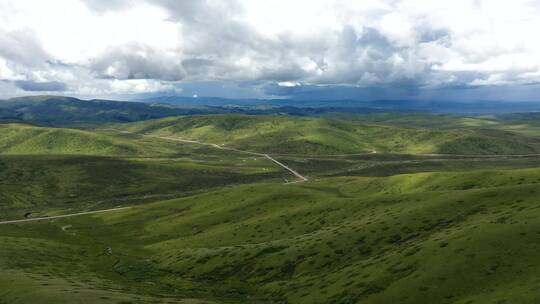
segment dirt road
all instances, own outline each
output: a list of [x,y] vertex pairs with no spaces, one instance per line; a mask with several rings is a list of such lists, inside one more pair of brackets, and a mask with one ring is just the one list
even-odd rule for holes
[[121,207],[117,208],[114,208],[102,210],[83,212],[75,213],[71,214],[61,215],[45,217],[32,218],[26,219],[14,220],[4,221],[0,221],[0,225],[7,224],[12,224],[29,222],[38,221],[46,221],[55,219],[71,217],[78,216],[96,214],[101,213],[110,212],[127,209],[132,208],[130,207]]
[[[193,140],[179,139],[181,138],[166,136],[168,137],[162,136],[139,134],[145,137],[148,137],[162,139],[176,141],[187,143],[203,145],[210,146],[218,149],[232,151],[252,155],[266,158],[276,164],[288,171],[300,180],[288,183],[295,183],[308,181],[308,178],[302,175],[293,169],[278,161],[269,155],[267,154],[241,150],[220,145],[214,143],[210,143]],[[113,131],[122,133],[127,134],[138,134],[128,131],[113,129],[100,129],[106,131]]]

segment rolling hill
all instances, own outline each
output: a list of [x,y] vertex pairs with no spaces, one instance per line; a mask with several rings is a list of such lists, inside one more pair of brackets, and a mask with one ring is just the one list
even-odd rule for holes
[[[243,304],[441,303],[456,304],[509,303],[528,304],[540,301],[540,282],[536,275],[540,269],[540,200],[539,138],[536,134],[534,118],[516,115],[506,118],[380,114],[369,117],[303,117],[280,115],[226,115],[177,116],[127,123],[90,124],[81,129],[12,123],[0,124],[0,273],[0,303],[85,303],[126,304],[130,303]],[[289,183],[292,174],[262,155],[266,153],[309,178],[306,182]],[[27,217],[44,217],[39,221],[5,223]],[[82,215],[78,212],[98,210],[107,212]],[[258,151],[262,154],[249,154],[239,150]],[[168,137],[193,140],[185,143]],[[220,145],[202,145],[196,140]],[[220,149],[221,145],[239,149]]]
[[78,210],[110,206],[116,202],[129,202],[133,203],[153,198],[176,196],[209,188],[266,179],[279,178],[284,172],[264,159],[248,159],[244,154],[219,150],[202,146],[182,144],[174,141],[120,134],[112,132],[94,132],[74,129],[43,127],[11,123],[13,124],[0,124],[0,219],[18,216],[28,211],[57,210]]
[[502,130],[474,128],[462,129],[444,129],[410,128],[378,124],[370,124],[326,118],[279,116],[214,115],[204,116],[180,116],[121,125],[118,128],[137,133],[164,136],[175,136],[180,138],[227,145],[244,149],[251,149],[255,151],[282,154],[328,154],[351,153],[369,153],[373,151],[380,153],[407,153],[474,154],[528,154],[540,152],[540,139]]
[[127,122],[158,118],[170,116],[191,114],[212,113],[220,112],[218,108],[212,109],[203,106],[197,107],[186,107],[174,106],[163,104],[152,104],[133,102],[128,102],[105,100],[81,100],[76,98],[59,96],[31,96],[27,97],[21,97],[4,100],[0,100],[0,119],[7,120],[36,123],[57,126],[72,126],[111,122]]
[[[88,303],[362,303],[533,303],[539,300],[537,273],[540,267],[537,252],[540,245],[538,220],[540,171],[536,169],[498,170],[445,173],[421,173],[379,178],[355,177],[335,177],[304,184],[286,185],[262,183],[222,189],[190,197],[153,203],[111,213],[2,227],[0,268],[10,279],[0,278],[0,290],[14,292],[0,293],[0,297],[11,303],[27,303],[38,298],[53,302],[67,298]],[[24,286],[34,286],[31,292],[24,292]]]
[[0,138],[0,154],[17,154],[21,155],[42,154],[56,155],[60,154],[83,155],[141,155],[145,153],[144,145],[138,145],[131,141],[121,138],[91,132],[72,129],[42,127],[19,124],[0,124],[0,131],[2,135]]

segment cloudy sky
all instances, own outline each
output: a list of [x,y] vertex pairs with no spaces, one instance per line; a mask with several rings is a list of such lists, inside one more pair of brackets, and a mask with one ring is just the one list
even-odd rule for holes
[[357,99],[540,100],[540,39],[537,34],[540,24],[540,1],[512,0],[459,0],[445,1],[423,0],[186,0],[0,0],[0,98],[34,94],[56,94],[83,97],[133,98],[153,95],[218,96],[236,98],[271,98],[275,97]]

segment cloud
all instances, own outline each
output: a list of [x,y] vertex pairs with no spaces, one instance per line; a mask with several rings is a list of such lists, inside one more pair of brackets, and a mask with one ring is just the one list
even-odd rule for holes
[[63,83],[72,93],[97,94],[116,90],[137,93],[143,90],[172,90],[188,83],[256,83],[250,88],[258,97],[262,88],[272,88],[263,91],[280,95],[290,87],[297,91],[335,87],[344,91],[346,96],[381,96],[388,92],[419,92],[466,87],[519,86],[540,82],[540,41],[531,34],[531,29],[540,27],[540,5],[537,1],[517,0],[511,2],[499,0],[487,1],[370,0],[366,1],[341,0],[251,1],[246,0],[200,1],[150,0],[58,0],[53,4],[35,0],[5,0],[0,6],[0,16],[4,21],[0,26],[0,79],[33,83]]
[[101,14],[106,12],[111,11],[119,10],[128,8],[130,5],[134,5],[136,1],[126,0],[85,0],[84,2],[93,12]]
[[92,60],[89,68],[96,73],[101,78],[108,78],[125,80],[128,79],[157,79],[170,81],[181,80],[186,74],[182,65],[182,61],[173,55],[169,54],[165,51],[145,45],[134,43],[117,47],[111,49]]
[[110,84],[110,93],[115,92],[122,94],[130,93],[133,94],[142,93],[165,92],[179,93],[183,90],[172,84],[165,84],[158,81],[139,79],[135,80],[113,80]]
[[31,68],[42,67],[50,56],[44,51],[38,38],[35,33],[29,30],[21,29],[10,31],[5,31],[0,28],[0,57],[10,62],[16,63],[19,65]]
[[47,82],[38,82],[23,80],[17,80],[13,83],[19,88],[20,88],[25,91],[66,91],[67,87],[65,83],[55,81]]
[[301,83],[297,82],[286,81],[282,82],[278,82],[277,85],[283,87],[292,87],[301,86]]

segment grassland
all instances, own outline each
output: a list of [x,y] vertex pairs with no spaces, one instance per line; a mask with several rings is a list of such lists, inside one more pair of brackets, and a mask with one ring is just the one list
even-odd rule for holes
[[53,300],[69,297],[84,297],[88,303],[144,303],[149,296],[157,303],[177,302],[181,299],[213,303],[492,303],[506,300],[512,303],[534,303],[539,299],[537,273],[540,266],[536,252],[540,244],[539,200],[540,171],[536,169],[443,173],[422,173],[382,177],[339,177],[295,185],[268,183],[240,186],[185,198],[147,204],[113,213],[37,223],[2,226],[1,253],[4,258],[0,266],[4,271],[14,273],[10,282],[0,281],[2,291],[12,290],[12,286],[26,286],[25,280],[42,287],[33,290],[32,294],[3,292],[0,297],[11,303],[24,302],[25,297],[48,297]]
[[471,132],[471,130],[505,131],[514,134],[518,134],[538,138],[540,135],[540,114],[536,112],[528,113],[517,113],[493,115],[473,116],[462,116],[447,114],[432,114],[426,113],[406,114],[386,113],[363,115],[355,115],[335,114],[329,116],[336,119],[345,120],[360,123],[400,127],[420,129],[443,130],[457,130]]
[[25,155],[32,154],[74,154],[97,155],[126,155],[143,154],[141,146],[125,140],[88,132],[70,129],[47,128],[43,127],[30,126],[22,124],[7,124],[5,125],[0,125],[0,131],[2,134],[0,141],[0,153],[5,154]]
[[69,212],[110,208],[119,205],[142,203],[154,200],[187,195],[213,188],[264,180],[276,179],[280,182],[287,174],[265,160],[256,160],[239,156],[230,156],[225,159],[193,158],[156,159],[148,158],[134,159],[86,156],[0,156],[0,219],[20,218],[24,214],[31,211],[36,217],[46,211]]
[[203,146],[179,144],[173,141],[107,132],[91,132],[72,129],[41,127],[17,124],[0,125],[0,219],[17,218],[28,212],[38,215],[46,210],[60,212],[106,208],[122,204],[131,204],[177,196],[181,196],[212,188],[263,180],[276,179],[281,180],[289,175],[267,160],[230,151],[222,151]]
[[[441,121],[429,123],[428,115],[397,116],[388,114],[370,117],[310,117],[221,115],[178,117],[134,123],[97,126],[83,130],[10,124],[0,126],[5,132],[0,133],[0,220],[20,218],[29,211],[38,217],[123,206],[130,208],[105,213],[0,226],[0,303],[192,303],[310,303],[446,303],[467,304],[502,303],[536,303],[540,300],[539,259],[540,237],[540,157],[536,155],[538,138],[534,131],[534,120],[527,122],[519,117],[441,117]],[[262,158],[194,143],[183,143],[142,134],[198,140],[269,154],[310,178],[306,183],[283,184],[291,174]],[[135,134],[103,130],[109,128],[131,131]],[[515,132],[517,124],[528,125]]]
[[[504,130],[479,128],[457,129],[432,129],[425,126],[423,128],[397,127],[392,124],[370,123],[359,120],[339,120],[331,118],[325,118],[278,116],[214,115],[206,116],[191,116],[173,117],[116,126],[135,133],[163,136],[175,136],[180,138],[204,141],[233,146],[237,148],[281,154],[313,154],[364,153],[375,151],[383,153],[426,154],[434,153],[447,154],[531,154],[540,152],[540,138]],[[480,119],[463,119],[467,121],[483,121]]]

